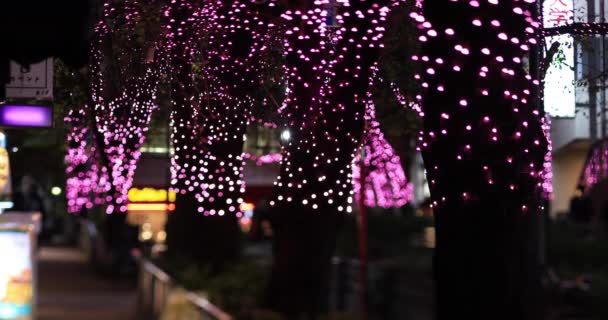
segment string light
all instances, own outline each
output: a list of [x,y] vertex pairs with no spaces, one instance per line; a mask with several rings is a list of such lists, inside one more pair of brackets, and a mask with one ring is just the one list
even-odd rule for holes
[[596,184],[605,179],[608,178],[608,141],[604,140],[599,140],[592,148],[586,161],[578,184],[583,188],[583,193],[588,193]]
[[102,203],[104,199],[99,196],[103,193],[99,188],[105,178],[97,161],[98,152],[93,139],[90,120],[90,113],[88,108],[70,110],[64,119],[65,125],[69,130],[67,134],[66,173],[67,178],[66,185],[67,211],[76,215],[86,209],[90,209],[96,204]]
[[68,212],[77,213],[84,209],[90,209],[95,205],[106,204],[106,212],[126,211],[127,193],[131,184],[139,154],[139,147],[143,144],[152,112],[156,107],[154,103],[160,68],[153,63],[154,45],[147,43],[142,46],[131,45],[125,48],[112,48],[114,41],[124,35],[129,43],[137,43],[135,30],[139,16],[139,3],[135,1],[126,1],[120,5],[105,2],[103,18],[96,26],[94,39],[92,44],[90,72],[91,78],[91,96],[92,106],[86,106],[70,111],[65,120],[70,131],[67,136],[68,146],[66,172],[68,176],[66,191],[68,202]]
[[550,133],[551,125],[551,121],[548,115],[543,118],[543,122],[542,126],[543,132],[548,143],[547,148],[547,153],[545,154],[543,168],[543,179],[542,183],[543,195],[545,199],[549,200],[553,199],[553,181],[552,158],[552,142]]
[[[263,67],[257,58],[266,49],[264,45],[268,38],[267,25],[262,22],[250,3],[234,1],[227,5],[219,1],[197,3],[175,0],[165,13],[169,23],[165,27],[167,31],[168,52],[171,56],[174,79],[179,84],[172,89],[171,138],[175,151],[172,157],[172,188],[181,194],[192,193],[199,202],[198,211],[206,215],[233,213],[240,214],[239,204],[243,202],[244,187],[242,150],[245,139],[245,130],[252,116],[253,99],[249,93],[260,82],[259,75]],[[198,71],[192,71],[192,64],[198,66]]]
[[[108,55],[106,50],[113,50],[114,40],[123,35],[127,42],[133,44],[137,43],[136,35],[137,21],[139,14],[139,3],[134,0],[128,0],[119,5],[110,2],[104,5],[104,19],[96,27],[96,41],[92,51],[92,60],[90,68],[92,83],[91,96],[97,138],[103,165],[108,173],[108,180],[98,180],[101,190],[105,193],[106,213],[121,212],[127,211],[128,191],[132,184],[134,174],[140,155],[139,149],[144,142],[151,118],[152,113],[156,108],[156,97],[161,69],[156,63],[153,57],[155,44],[132,45],[119,49],[115,55]],[[112,70],[107,66],[115,66]],[[111,24],[104,22],[111,20]]]
[[397,208],[403,206],[412,200],[413,196],[413,185],[407,181],[404,171],[402,167],[400,158],[395,152],[386,139],[380,129],[380,123],[376,120],[374,103],[368,103],[366,110],[366,118],[367,128],[365,136],[363,140],[365,177],[363,192],[361,190],[362,181],[360,175],[360,167],[357,162],[360,161],[361,153],[352,165],[353,173],[353,185],[355,193],[355,200],[359,201],[362,193],[364,198],[364,204],[369,207]]
[[546,28],[542,30],[542,36],[546,37],[564,34],[579,35],[604,35],[608,34],[608,23],[571,23],[562,26],[550,28]]
[[[398,2],[385,1],[339,0],[333,4],[328,0],[316,0],[305,8],[288,8],[281,15],[286,28],[284,41],[288,90],[287,95],[279,111],[292,137],[283,146],[283,156],[281,172],[275,183],[276,195],[270,205],[280,205],[296,198],[303,205],[313,209],[330,208],[348,212],[352,211],[352,178],[352,163],[363,136],[364,118],[373,66],[377,60],[385,28],[384,23],[392,5]],[[327,18],[332,12],[336,13],[330,26]]]
[[[107,88],[114,84],[106,78],[107,48],[116,34],[126,36],[130,43],[136,43],[135,30],[140,14],[137,1],[131,0],[120,5],[105,4],[104,17],[113,24],[100,23],[97,27],[91,69],[93,76],[92,99],[99,167],[94,170],[100,174],[94,178],[98,197],[107,203],[107,213],[127,210],[127,195],[155,103],[160,74],[168,73],[172,76],[171,140],[173,145],[171,164],[171,182],[174,190],[180,194],[191,193],[200,201],[199,211],[207,215],[238,211],[244,190],[242,149],[246,125],[254,118],[251,111],[252,99],[248,92],[260,82],[259,75],[266,65],[259,58],[273,40],[269,30],[275,27],[273,22],[262,21],[251,3],[211,1],[202,3],[183,0],[172,0],[162,11],[163,23],[162,42],[125,48],[117,53],[120,87],[115,93]],[[349,202],[353,195],[351,164],[362,138],[365,109],[370,102],[367,93],[371,84],[371,73],[382,44],[386,16],[396,1],[379,3],[339,0],[333,25],[327,25],[329,11],[335,4],[324,0],[316,1],[306,10],[286,9],[281,16],[286,29],[284,41],[286,64],[287,97],[279,110],[286,125],[284,139],[282,170],[277,182],[277,200],[291,202],[294,198],[315,208],[328,204],[341,211],[352,211]],[[70,159],[77,165],[80,149]],[[267,7],[278,8],[271,0]],[[149,48],[154,48],[151,59]]]
[[[420,135],[419,147],[424,156],[434,207],[439,213],[443,207],[472,206],[486,199],[496,199],[500,194],[500,208],[529,211],[541,209],[540,194],[545,176],[543,163],[547,154],[547,144],[540,110],[530,92],[541,84],[524,71],[521,62],[536,42],[535,32],[529,33],[524,30],[537,30],[540,26],[533,14],[535,0],[466,3],[460,1],[436,3],[429,0],[424,3],[423,12],[414,12],[410,16],[418,22],[421,34],[427,34],[428,30],[443,31],[422,41],[424,59],[418,59],[424,69],[433,68],[433,73],[423,72],[416,77],[422,86],[421,101],[424,112],[424,132]],[[475,24],[492,26],[481,28]],[[443,63],[436,63],[439,58]]]

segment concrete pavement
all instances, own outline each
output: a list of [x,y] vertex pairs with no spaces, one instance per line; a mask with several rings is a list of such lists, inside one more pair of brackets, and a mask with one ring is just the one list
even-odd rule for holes
[[35,320],[134,320],[136,298],[135,281],[130,279],[116,279],[103,276],[96,272],[88,262],[83,254],[77,248],[55,247],[42,247],[38,253],[38,297]]

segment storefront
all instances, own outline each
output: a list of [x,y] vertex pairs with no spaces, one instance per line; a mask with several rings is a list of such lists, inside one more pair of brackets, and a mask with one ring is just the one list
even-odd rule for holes
[[157,243],[163,243],[166,239],[165,225],[167,220],[167,214],[175,210],[175,202],[176,194],[166,189],[162,189],[151,187],[134,187],[129,190],[128,196],[129,200],[127,220],[128,224],[139,227],[138,239],[143,242],[151,241]]
[[[176,193],[169,190],[169,170],[170,162],[166,154],[143,153],[134,177],[133,186],[128,193],[129,204],[128,208],[127,223],[138,228],[138,241],[159,244],[163,244],[166,239],[165,225],[168,219],[168,215],[176,209]],[[239,221],[241,229],[245,232],[250,231],[254,212],[267,210],[269,201],[273,191],[273,183],[279,171],[280,166],[278,162],[266,163],[262,164],[254,159],[246,159],[244,167],[244,172],[246,187],[246,191],[243,197],[245,201],[240,207],[242,214]]]

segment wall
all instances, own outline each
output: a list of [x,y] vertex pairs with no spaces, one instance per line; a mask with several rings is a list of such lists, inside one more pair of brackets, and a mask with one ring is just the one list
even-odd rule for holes
[[569,212],[570,200],[574,194],[575,189],[589,149],[588,143],[578,143],[566,147],[553,155],[553,188],[554,192],[550,210],[551,217],[554,218],[560,214]]

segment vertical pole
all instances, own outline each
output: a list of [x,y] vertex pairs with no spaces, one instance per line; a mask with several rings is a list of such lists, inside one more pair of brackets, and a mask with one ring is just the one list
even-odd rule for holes
[[361,156],[359,164],[360,168],[360,191],[358,216],[357,223],[358,221],[359,239],[359,269],[360,285],[359,289],[360,297],[360,304],[361,320],[368,320],[368,249],[367,214],[365,203],[365,182],[366,178],[365,163],[365,150],[363,146],[361,149]]
[[[602,93],[601,108],[601,131],[600,136],[602,139],[606,136],[607,132],[606,102],[606,79],[605,75],[606,69],[606,56],[605,52],[606,48],[606,36],[602,34],[600,39],[601,43],[601,47],[600,54],[601,59],[602,67],[600,71],[600,79],[601,85],[600,89]],[[604,1],[600,1],[600,22],[605,24],[605,5]]]
[[[530,57],[530,72],[532,76],[540,81],[541,85],[542,86],[533,88],[534,100],[537,105],[539,110],[545,115],[544,108],[544,79],[539,78],[542,76],[540,70],[541,62],[543,58],[543,49],[546,45],[546,40],[541,37],[541,44],[535,46]],[[549,214],[548,204],[542,211],[541,216],[532,218],[532,223],[536,225],[531,228],[537,233],[536,237],[531,237],[536,243],[532,244],[537,246],[537,257],[540,266],[544,266],[545,260],[545,219]],[[543,1],[538,1],[536,5],[536,13],[539,17],[539,21],[544,21],[543,14]],[[547,69],[552,61],[546,61],[549,65],[545,66]]]
[[[596,51],[599,44],[596,40],[594,35],[591,40],[592,42],[592,48],[590,52],[588,52],[589,58],[589,67],[588,71],[589,85],[589,116],[590,124],[589,128],[590,132],[590,139],[592,143],[596,141],[598,136],[597,119],[598,116],[597,105],[597,57]],[[596,17],[595,14],[596,10],[594,1],[589,1],[588,18],[590,23],[596,21]]]
[[[171,128],[171,115],[173,106],[171,104],[170,108],[167,108],[168,111],[166,117],[166,140],[167,152],[166,157],[167,155],[167,161],[168,165],[165,173],[167,176],[165,180],[165,188],[167,192],[166,204],[168,205],[172,202],[169,201],[170,198],[171,182],[172,179],[171,174],[172,161],[171,163],[172,156],[171,147],[172,149]],[[169,93],[170,101],[172,101],[171,90]],[[165,214],[171,214],[168,210]]]

